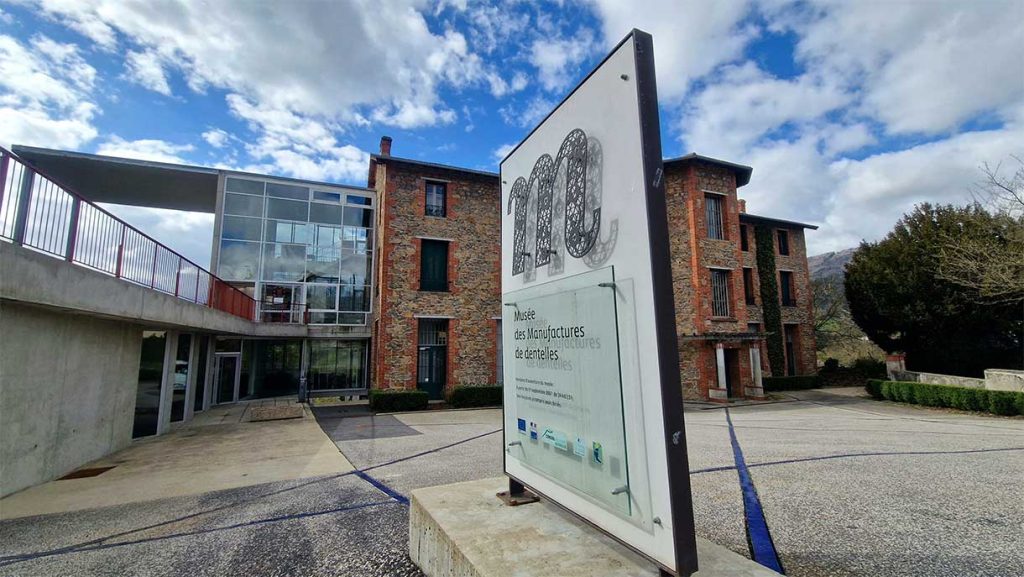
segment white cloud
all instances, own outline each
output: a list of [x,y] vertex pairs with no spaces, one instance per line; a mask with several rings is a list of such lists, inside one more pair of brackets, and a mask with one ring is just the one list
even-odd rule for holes
[[111,204],[104,203],[100,205],[117,216],[198,265],[209,270],[210,266],[214,219],[213,214]]
[[530,99],[525,106],[521,107],[509,104],[500,108],[499,113],[505,123],[509,125],[524,128],[532,128],[538,124],[545,116],[551,112],[556,104],[556,101],[537,96]]
[[260,162],[244,169],[249,171],[288,175],[293,177],[325,181],[358,181],[366,178],[369,154],[351,145],[340,145],[334,135],[333,126],[289,112],[255,105],[239,95],[232,94],[227,97],[228,105],[235,116],[248,122],[251,128],[261,136],[254,142],[246,145],[246,151]]
[[742,24],[750,9],[750,2],[743,0],[700,0],[683,2],[678,0],[591,0],[601,20],[605,44],[609,49],[635,27],[653,34],[659,97],[674,101],[684,95],[693,81],[714,70],[717,66],[740,58],[747,43],[757,35],[756,28]]
[[17,144],[66,148],[76,148],[96,137],[97,132],[92,122],[99,109],[92,100],[97,71],[83,59],[76,45],[56,42],[45,36],[35,35],[26,46],[11,36],[0,35],[0,143],[6,146]]
[[188,163],[180,154],[193,151],[195,146],[189,144],[179,145],[156,139],[144,139],[129,141],[113,134],[109,139],[101,144],[97,150],[97,154],[125,158],[182,164]]
[[899,216],[921,202],[963,204],[973,201],[969,189],[983,177],[978,167],[987,162],[993,165],[1008,161],[1011,154],[1019,154],[1024,143],[1024,127],[1018,123],[996,130],[970,132],[903,150],[879,154],[860,160],[838,160],[829,167],[829,177],[837,184],[829,201],[823,227],[828,230],[828,246],[841,248],[855,245],[860,239],[876,240],[889,231]]
[[774,78],[761,70],[751,61],[742,65],[726,67],[716,80],[689,100],[687,111],[680,121],[683,139],[691,149],[710,156],[737,157],[743,155],[752,145],[767,134],[787,124],[795,125],[815,121],[827,113],[846,106],[853,97],[827,81],[807,75],[791,80]]
[[216,87],[241,95],[261,106],[343,123],[359,122],[371,110],[379,122],[392,122],[401,127],[426,126],[450,121],[449,111],[438,100],[438,90],[443,85],[461,87],[473,84],[487,85],[487,71],[479,57],[470,50],[462,34],[451,29],[439,34],[431,32],[421,11],[424,0],[397,0],[381,3],[365,0],[326,3],[174,2],[167,0],[129,4],[116,0],[35,0],[46,14],[86,34],[105,48],[117,47],[119,34],[145,52],[158,52],[163,65],[173,62],[193,89]]
[[774,6],[767,11],[779,29],[795,31],[800,38],[796,54],[805,65],[859,86],[864,91],[863,112],[882,121],[891,134],[919,133],[936,134],[954,130],[977,115],[991,111],[1002,112],[1024,98],[1024,85],[1020,57],[1024,41],[1024,4],[1017,0],[988,0],[980,2],[849,2],[838,0],[819,0],[810,7]]
[[590,30],[583,29],[575,38],[539,38],[534,40],[530,48],[530,62],[537,68],[541,87],[550,92],[561,91],[567,88],[579,74],[578,66],[589,56],[593,53],[596,46]]
[[499,162],[505,158],[519,143],[506,143],[497,148],[493,153],[494,161]]
[[211,146],[218,149],[223,148],[231,137],[227,132],[222,129],[216,128],[212,128],[202,133],[202,138]]
[[171,91],[160,57],[153,51],[138,52],[134,51],[129,51],[125,59],[126,75],[128,79],[148,89],[170,97]]

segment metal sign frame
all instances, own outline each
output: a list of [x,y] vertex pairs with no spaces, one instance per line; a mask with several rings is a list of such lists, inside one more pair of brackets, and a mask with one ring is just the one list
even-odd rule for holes
[[[697,571],[697,555],[680,375],[674,299],[659,115],[652,36],[634,28],[609,53],[502,161],[502,165],[576,93],[628,40],[633,39],[643,176],[650,250],[650,267],[654,307],[654,332],[659,370],[664,448],[647,446],[648,451],[664,450],[666,456],[667,482],[675,564],[670,567],[602,527],[597,528],[658,565],[663,575],[687,576]],[[536,488],[508,473],[505,448],[514,432],[503,426],[503,468],[510,479],[510,493],[513,501],[521,496],[525,486],[592,525],[596,525],[568,507],[549,498]],[[514,263],[502,262],[502,276],[509,274]],[[510,379],[504,378],[505,386],[511,386]],[[503,425],[507,421],[503,406]],[[505,372],[510,369],[506,361]]]

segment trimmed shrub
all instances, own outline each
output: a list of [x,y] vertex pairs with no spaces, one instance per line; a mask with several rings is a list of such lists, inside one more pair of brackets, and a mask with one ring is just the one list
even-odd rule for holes
[[371,390],[369,396],[370,408],[376,412],[399,412],[425,409],[428,405],[428,395],[427,391],[411,390]]
[[764,377],[762,380],[762,385],[765,392],[792,390],[801,390],[817,388],[819,386],[817,375],[801,375],[799,376],[775,377]]
[[1019,412],[1017,405],[1018,397],[1024,397],[1024,395],[1018,394],[1008,391],[988,391],[989,412],[1000,415],[1013,415]]
[[465,386],[458,386],[453,389],[449,396],[448,401],[450,405],[456,408],[485,407],[501,406],[503,402],[503,387],[499,385],[469,385]]
[[835,372],[839,369],[840,365],[838,359],[830,357],[825,360],[822,368],[822,372]]
[[1009,416],[1019,414],[1024,415],[1024,392],[994,391],[976,388],[896,381],[886,381],[875,379],[869,379],[865,386],[866,391],[874,398],[936,407],[951,408],[968,411],[978,411]]
[[877,399],[881,399],[883,398],[881,390],[883,385],[884,381],[876,379],[869,379],[866,384],[865,389],[873,398]]

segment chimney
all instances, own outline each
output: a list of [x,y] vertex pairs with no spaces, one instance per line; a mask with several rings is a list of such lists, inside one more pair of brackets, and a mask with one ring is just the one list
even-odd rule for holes
[[739,209],[739,213],[744,214],[746,213],[746,203],[745,199],[738,199]]
[[385,156],[390,156],[391,152],[392,138],[389,136],[382,136],[380,142],[380,155]]

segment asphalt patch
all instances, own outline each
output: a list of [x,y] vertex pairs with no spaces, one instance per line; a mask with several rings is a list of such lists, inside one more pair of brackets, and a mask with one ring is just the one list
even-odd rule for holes
[[329,413],[316,410],[314,414],[318,423],[327,435],[335,442],[402,437],[420,435],[418,431],[400,421],[394,416],[390,415],[374,416],[333,416]]

